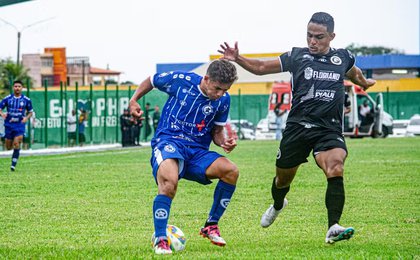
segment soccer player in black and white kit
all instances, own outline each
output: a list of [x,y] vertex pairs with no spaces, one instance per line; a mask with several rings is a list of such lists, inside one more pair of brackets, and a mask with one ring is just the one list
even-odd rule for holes
[[276,176],[273,181],[272,188],[272,195],[274,202],[262,216],[261,225],[266,228],[272,224],[278,215],[288,203],[286,197],[300,164],[307,162],[307,158],[312,150],[316,163],[323,171],[327,179],[327,187],[325,200],[328,216],[328,229],[325,241],[331,243],[351,238],[355,232],[352,227],[346,228],[339,225],[339,221],[344,207],[345,196],[343,180],[344,164],[347,154],[347,149],[342,132],[343,108],[345,93],[343,85],[344,76],[365,90],[374,85],[376,80],[365,78],[360,70],[355,64],[355,58],[350,52],[344,49],[335,49],[330,47],[330,42],[335,38],[333,17],[326,12],[319,12],[312,15],[307,27],[307,48],[294,48],[289,52],[282,54],[278,59],[270,60],[260,60],[246,58],[240,55],[237,42],[232,48],[226,43],[220,45],[223,58],[233,61],[252,73],[260,75],[289,71],[291,73],[292,91],[293,96],[291,109],[277,156],[276,165]]

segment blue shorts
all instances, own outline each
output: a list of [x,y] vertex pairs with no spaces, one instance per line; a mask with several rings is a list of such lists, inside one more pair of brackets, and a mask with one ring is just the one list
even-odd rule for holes
[[15,137],[19,136],[23,136],[25,133],[25,124],[20,124],[23,126],[21,127],[11,127],[9,126],[5,127],[5,139],[13,140]]
[[195,147],[189,146],[183,143],[172,140],[162,140],[152,147],[152,156],[150,161],[153,169],[153,175],[156,181],[157,172],[161,162],[166,159],[178,159],[179,165],[179,179],[183,178],[188,180],[197,182],[206,185],[212,183],[205,175],[206,170],[214,161],[223,156],[215,152],[199,147]]

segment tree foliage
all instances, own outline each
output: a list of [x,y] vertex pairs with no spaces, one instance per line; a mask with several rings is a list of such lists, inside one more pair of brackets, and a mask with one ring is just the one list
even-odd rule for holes
[[17,64],[10,59],[1,59],[0,62],[0,96],[3,97],[9,93],[13,83],[13,81],[17,80],[21,80],[26,86],[29,81],[30,86],[31,84],[32,86],[32,81],[29,75],[28,74],[28,69],[26,69],[23,65],[19,64]]
[[350,51],[355,55],[357,56],[366,55],[374,55],[393,54],[404,54],[404,52],[400,50],[392,48],[390,48],[382,46],[368,46],[358,45],[354,43],[351,43],[350,45],[345,48]]

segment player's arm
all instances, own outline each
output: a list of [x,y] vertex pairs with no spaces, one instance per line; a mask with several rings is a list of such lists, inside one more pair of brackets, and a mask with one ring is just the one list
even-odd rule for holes
[[238,44],[236,41],[234,47],[230,47],[226,42],[220,45],[221,49],[217,51],[222,54],[223,54],[223,58],[235,62],[246,70],[252,73],[257,75],[261,75],[277,73],[282,72],[282,68],[279,59],[267,60],[250,59],[243,56],[239,54]]
[[34,112],[28,112],[26,116],[24,118],[23,116],[22,123],[26,123],[29,119],[30,118],[32,117],[33,113]]
[[143,81],[136,90],[135,92],[132,96],[130,100],[129,105],[130,112],[134,117],[139,118],[140,118],[143,113],[140,106],[137,101],[153,89],[153,86],[151,82],[151,78],[149,77]]
[[8,114],[4,113],[2,109],[0,109],[0,116],[4,118],[5,120],[7,116],[7,115]]
[[361,70],[357,66],[353,66],[346,74],[347,77],[354,83],[358,85],[364,89],[365,91],[376,83],[376,81],[372,79],[366,79],[363,74]]
[[212,132],[213,140],[214,143],[218,146],[222,147],[226,153],[230,153],[236,146],[237,145],[235,139],[231,138],[225,138],[224,131],[223,133],[224,128],[223,126],[215,125]]

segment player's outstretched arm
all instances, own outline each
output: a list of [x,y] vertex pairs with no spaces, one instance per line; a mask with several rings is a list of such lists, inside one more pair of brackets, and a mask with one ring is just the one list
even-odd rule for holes
[[142,111],[140,106],[137,101],[146,94],[153,89],[153,85],[151,84],[151,80],[149,76],[148,78],[143,81],[136,90],[134,94],[132,96],[129,102],[129,108],[131,115],[132,115],[137,118],[141,118],[143,111]]
[[250,59],[243,56],[239,54],[238,44],[236,41],[234,47],[231,47],[228,43],[224,42],[225,43],[220,45],[219,53],[223,54],[223,59],[225,59],[236,62],[239,65],[248,71],[252,73],[257,75],[261,75],[277,73],[281,72],[281,65],[279,59],[267,60]]
[[365,90],[366,90],[371,87],[376,83],[376,81],[372,79],[366,79],[363,74],[361,70],[357,66],[353,66],[347,73],[346,76],[354,83],[358,85],[364,89]]
[[237,144],[234,138],[225,138],[224,131],[223,133],[224,127],[222,126],[218,126],[216,125],[213,130],[212,133],[213,138],[213,142],[217,145],[223,148],[223,149],[226,153],[230,153],[236,146]]

